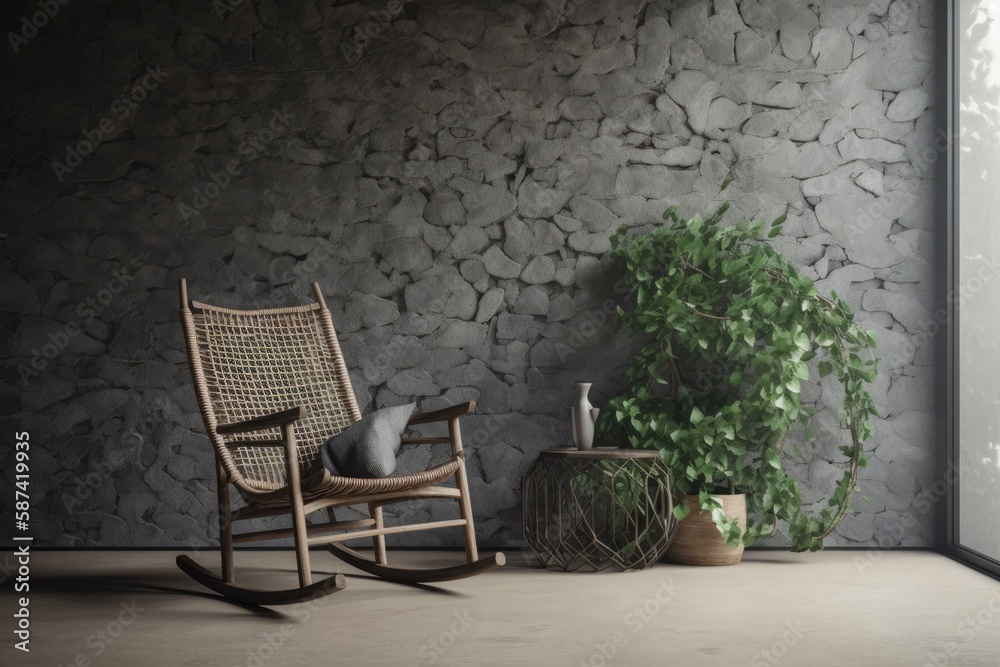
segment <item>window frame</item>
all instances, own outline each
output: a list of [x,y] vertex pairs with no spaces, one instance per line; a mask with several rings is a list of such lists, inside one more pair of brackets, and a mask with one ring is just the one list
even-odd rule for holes
[[[946,502],[947,506],[943,553],[956,560],[1000,580],[1000,561],[961,544],[959,526],[961,473],[958,465],[959,455],[958,449],[961,406],[957,391],[960,384],[958,307],[956,298],[945,298],[949,324],[946,333],[946,369],[947,413],[946,464],[943,471],[947,485]],[[946,270],[946,287],[948,296],[955,294],[960,286],[960,191],[959,136],[960,72],[959,15],[961,0],[949,0],[946,5],[946,16],[940,16],[946,27],[946,132],[950,138],[946,158],[947,253]],[[954,483],[947,482],[954,471]]]

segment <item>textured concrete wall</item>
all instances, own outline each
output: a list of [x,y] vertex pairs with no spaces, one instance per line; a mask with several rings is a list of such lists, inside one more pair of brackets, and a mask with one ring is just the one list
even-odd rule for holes
[[[934,521],[916,496],[929,493],[934,473],[932,307],[942,272],[932,264],[932,180],[941,157],[931,105],[931,2],[751,0],[509,2],[331,3],[224,0],[216,3],[70,2],[42,23],[33,4],[9,10],[0,137],[4,177],[0,332],[9,374],[0,407],[17,428],[31,433],[33,530],[41,545],[203,545],[215,531],[213,467],[190,385],[177,316],[176,280],[186,275],[196,299],[243,307],[304,302],[314,279],[326,290],[360,402],[367,409],[415,397],[424,410],[474,398],[481,413],[465,422],[479,535],[490,547],[520,543],[519,481],[538,450],[569,442],[567,412],[574,380],[593,380],[595,405],[619,390],[630,348],[609,327],[609,236],[618,226],[654,223],[670,202],[690,214],[717,205],[720,179],[732,168],[732,218],[791,214],[775,245],[826,291],[836,290],[877,333],[883,364],[874,392],[883,411],[861,488],[868,497],[830,539],[829,544],[927,545]],[[825,382],[804,389],[822,408],[816,418],[823,456],[838,446],[837,387]],[[792,466],[810,502],[830,492],[837,470],[822,462]],[[402,468],[422,467],[444,455],[417,449],[403,455]],[[406,544],[459,544],[457,533],[407,536]],[[407,518],[439,517],[455,509],[399,508]],[[4,503],[3,531],[13,524]]]

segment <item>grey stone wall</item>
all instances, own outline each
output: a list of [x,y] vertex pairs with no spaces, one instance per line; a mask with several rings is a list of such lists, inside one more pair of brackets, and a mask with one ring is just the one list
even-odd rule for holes
[[[268,0],[116,3],[76,0],[42,23],[30,2],[9,10],[1,116],[3,226],[0,328],[7,376],[0,405],[8,423],[32,434],[32,530],[39,545],[192,546],[212,544],[215,518],[212,458],[191,390],[177,315],[176,280],[185,275],[196,299],[243,307],[305,302],[316,279],[327,293],[359,400],[365,409],[416,398],[424,410],[474,398],[480,413],[464,422],[479,536],[490,547],[520,544],[520,479],[539,450],[569,442],[567,415],[574,380],[593,380],[595,405],[620,390],[630,343],[610,331],[614,278],[607,256],[610,235],[619,225],[648,226],[673,202],[688,214],[716,206],[723,175],[733,169],[732,218],[790,216],[775,246],[827,291],[836,290],[877,334],[882,362],[874,392],[882,409],[857,510],[827,542],[833,545],[927,546],[932,540],[935,477],[933,296],[944,277],[933,258],[933,184],[941,153],[932,105],[931,3],[908,0],[755,0],[349,3]],[[822,408],[816,418],[819,457],[832,458],[839,439],[837,386],[824,382],[803,388]],[[838,470],[822,462],[791,465],[811,503],[828,494]],[[459,535],[427,533],[399,539],[400,544],[458,545]],[[412,448],[400,463],[410,470],[441,459],[444,453]],[[408,518],[443,517],[455,508],[420,505],[396,510]],[[5,450],[4,473],[12,480],[11,453]],[[3,532],[13,523],[4,503]]]

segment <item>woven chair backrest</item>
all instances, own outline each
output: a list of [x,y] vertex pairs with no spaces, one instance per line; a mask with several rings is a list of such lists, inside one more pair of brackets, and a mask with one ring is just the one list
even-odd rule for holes
[[280,447],[232,447],[231,442],[254,440],[280,440],[280,429],[224,436],[217,433],[216,426],[263,416],[298,406],[306,406],[309,415],[294,425],[300,465],[304,471],[314,466],[322,443],[361,418],[329,313],[315,284],[317,301],[309,305],[261,310],[239,310],[217,307],[194,301],[181,307],[195,387],[208,433],[231,482],[241,487],[240,480],[256,491],[277,490],[286,484],[284,449]]

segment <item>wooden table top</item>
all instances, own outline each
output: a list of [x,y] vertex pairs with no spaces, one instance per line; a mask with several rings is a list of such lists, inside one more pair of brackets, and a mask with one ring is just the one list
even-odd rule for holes
[[542,451],[540,455],[574,458],[617,459],[626,459],[630,458],[645,459],[653,459],[659,457],[659,452],[654,450],[625,449],[605,448],[595,448],[588,450],[579,450],[575,448],[563,447],[565,448],[555,448]]

